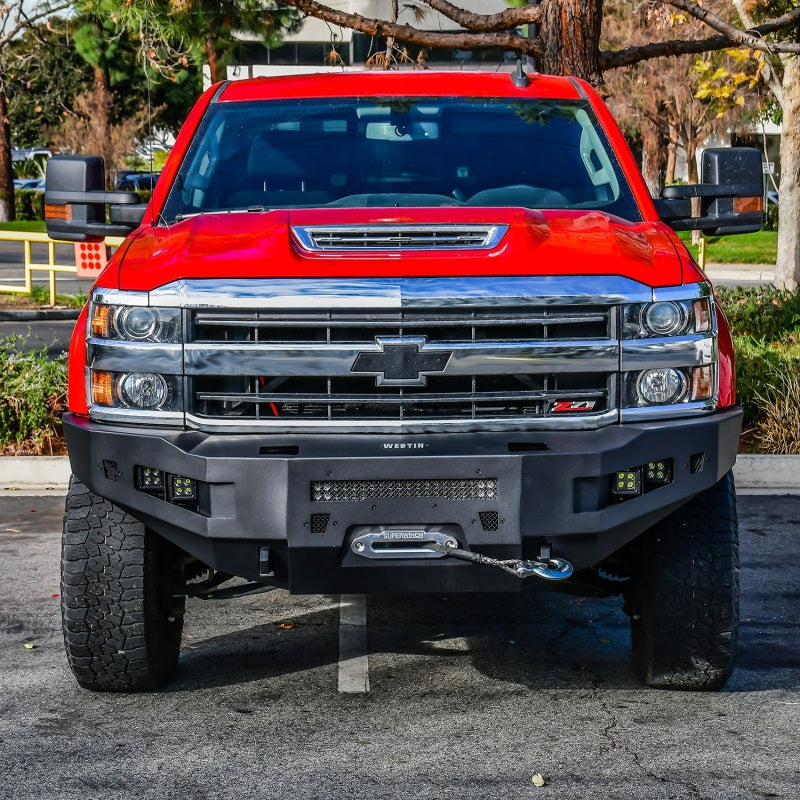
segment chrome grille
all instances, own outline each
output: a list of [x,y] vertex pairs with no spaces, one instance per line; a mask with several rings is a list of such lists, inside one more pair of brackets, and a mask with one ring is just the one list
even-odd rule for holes
[[293,231],[298,241],[304,249],[314,251],[327,250],[399,250],[452,249],[488,249],[497,245],[508,230],[508,225],[418,225],[364,226],[294,226]]
[[[359,311],[244,311],[196,309],[190,312],[185,360],[189,399],[188,417],[199,427],[252,426],[333,428],[403,425],[403,430],[451,423],[470,424],[472,429],[487,429],[501,425],[555,424],[564,427],[591,427],[608,422],[614,411],[619,352],[611,306],[556,306],[471,309],[448,308]],[[447,354],[433,371],[422,370],[416,381],[402,385],[382,380],[381,374],[356,372],[354,368],[361,355],[381,355],[388,343],[412,342],[420,355]]]

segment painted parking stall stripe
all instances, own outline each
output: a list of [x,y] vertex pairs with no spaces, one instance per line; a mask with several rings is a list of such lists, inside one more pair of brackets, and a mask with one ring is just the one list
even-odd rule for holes
[[338,688],[339,693],[366,693],[370,692],[367,646],[367,628],[366,597],[362,595],[341,595],[340,600],[340,624],[339,647]]

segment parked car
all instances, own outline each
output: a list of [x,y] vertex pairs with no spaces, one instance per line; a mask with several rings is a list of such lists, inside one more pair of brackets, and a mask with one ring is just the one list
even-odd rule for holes
[[15,179],[13,181],[15,189],[40,190],[45,190],[45,179],[32,179],[24,178],[22,179]]
[[129,191],[152,191],[160,174],[155,172],[126,172],[120,174],[117,179],[116,188],[120,190]]

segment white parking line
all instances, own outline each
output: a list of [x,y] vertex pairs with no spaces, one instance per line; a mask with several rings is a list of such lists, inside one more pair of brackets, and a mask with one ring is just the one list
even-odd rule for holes
[[367,650],[367,628],[366,597],[362,595],[341,595],[340,600],[340,626],[339,649],[338,688],[339,693],[366,693],[370,692],[369,679],[369,670]]

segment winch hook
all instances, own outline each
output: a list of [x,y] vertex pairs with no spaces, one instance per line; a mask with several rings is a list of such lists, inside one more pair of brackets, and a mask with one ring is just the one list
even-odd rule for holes
[[518,578],[523,579],[534,576],[549,580],[562,580],[570,577],[574,570],[573,565],[565,559],[552,557],[545,560],[524,559],[517,559],[501,560],[446,544],[431,542],[426,542],[425,548],[462,560],[482,565],[497,567]]

